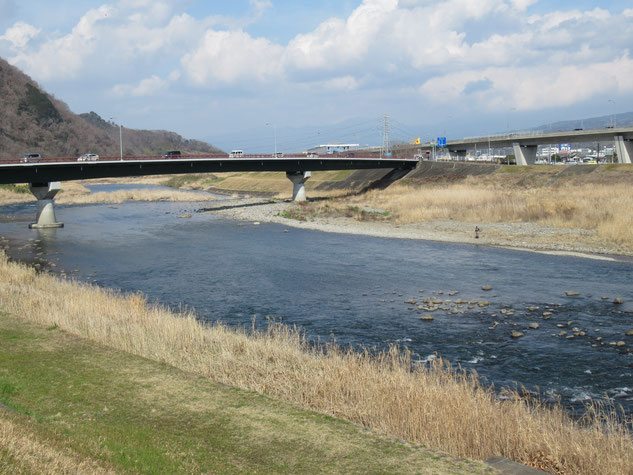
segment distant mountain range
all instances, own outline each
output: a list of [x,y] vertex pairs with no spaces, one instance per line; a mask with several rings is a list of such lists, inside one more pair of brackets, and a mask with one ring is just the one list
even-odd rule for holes
[[[0,57],[0,110],[2,114],[0,121],[0,158],[18,157],[28,152],[39,153],[43,156],[78,156],[85,153],[95,153],[105,156],[118,156],[120,152],[119,135],[119,128],[116,124],[106,121],[94,112],[78,115],[73,113],[66,104],[45,92],[28,76]],[[212,153],[220,150],[202,141],[185,139],[174,132],[139,130],[123,128],[123,151],[125,155],[158,154],[175,149],[180,150],[184,153]]]
[[578,129],[599,129],[608,127],[614,125],[618,127],[633,126],[633,112],[620,113],[622,114],[604,116],[575,120],[561,121],[549,124],[545,124],[528,130],[550,132],[566,131]]

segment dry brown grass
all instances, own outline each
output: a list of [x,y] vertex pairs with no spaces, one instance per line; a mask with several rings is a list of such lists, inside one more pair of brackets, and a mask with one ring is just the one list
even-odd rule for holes
[[[182,202],[195,202],[212,201],[216,199],[212,195],[168,189],[139,189],[119,190],[111,192],[102,192],[90,193],[89,189],[77,182],[64,182],[61,192],[57,195],[55,201],[60,204],[86,204],[109,203],[119,204],[128,201],[143,201],[154,202],[159,201]],[[30,193],[18,193],[0,188],[0,204],[8,204],[35,201],[35,197]]]
[[153,202],[160,201],[183,202],[189,202],[212,201],[216,199],[212,195],[190,192],[171,190],[137,189],[132,189],[128,190],[119,190],[111,192],[81,193],[64,193],[60,194],[56,202],[60,204],[81,204],[114,203],[118,204],[130,201],[144,201]]
[[468,181],[457,184],[427,186],[423,188],[404,185],[394,185],[384,190],[376,190],[338,200],[313,204],[315,213],[324,213],[326,203],[330,213],[333,209],[341,212],[352,206],[372,207],[387,210],[395,223],[410,223],[440,220],[452,220],[476,223],[529,222],[551,227],[595,230],[600,238],[633,250],[633,195],[629,184],[606,184],[564,185],[555,187],[521,188],[510,189],[492,184],[484,185]]
[[[211,184],[219,189],[246,192],[259,192],[272,193],[279,198],[286,199],[291,197],[293,186],[286,176],[284,172],[242,172],[238,173],[216,173],[217,181]],[[343,179],[353,173],[353,170],[344,170],[340,171],[331,171],[313,172],[311,177],[305,184],[307,192],[311,198],[322,197],[339,196],[345,193],[342,191],[334,191],[316,190],[317,187],[325,182],[338,181]]]
[[0,473],[94,473],[104,474],[113,472],[102,468],[94,461],[83,456],[56,449],[49,443],[41,443],[35,433],[29,430],[22,425],[18,425],[7,419],[0,419]]
[[583,421],[572,421],[561,408],[549,409],[511,394],[508,400],[502,401],[480,384],[476,376],[460,373],[439,362],[430,367],[418,366],[413,369],[409,353],[395,349],[378,356],[331,347],[324,349],[309,345],[297,330],[273,323],[267,331],[249,333],[221,325],[203,326],[191,312],[176,314],[148,303],[142,295],[121,295],[115,292],[60,279],[8,261],[5,255],[0,255],[0,309],[47,326],[56,324],[64,330],[105,345],[166,363],[190,372],[200,374],[219,382],[268,394],[302,406],[344,418],[372,429],[416,442],[461,457],[483,459],[499,454],[524,463],[541,456],[571,473],[620,474],[633,472],[633,443],[631,433],[608,416],[597,413]]

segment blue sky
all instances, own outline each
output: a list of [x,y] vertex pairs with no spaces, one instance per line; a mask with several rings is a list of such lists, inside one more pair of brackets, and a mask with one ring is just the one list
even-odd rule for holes
[[345,140],[343,130],[354,130],[358,137],[360,124],[368,124],[378,140],[380,116],[391,115],[396,138],[407,139],[406,135],[456,137],[504,132],[562,120],[633,111],[633,7],[628,0],[597,1],[477,0],[326,0],[320,1],[258,0],[213,1],[177,0],[92,0],[72,1],[0,0],[0,55],[32,77],[77,113],[93,110],[105,117],[115,117],[128,127],[174,130],[189,138],[204,139],[226,148],[270,148],[271,124],[276,124],[280,148],[305,147],[335,137]]

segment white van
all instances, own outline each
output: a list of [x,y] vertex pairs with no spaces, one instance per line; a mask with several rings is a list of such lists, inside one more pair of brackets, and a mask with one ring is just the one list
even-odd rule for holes
[[230,154],[229,155],[230,158],[240,158],[244,156],[243,150],[232,150]]

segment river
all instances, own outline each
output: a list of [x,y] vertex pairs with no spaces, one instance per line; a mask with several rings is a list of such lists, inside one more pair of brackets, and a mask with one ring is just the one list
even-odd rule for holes
[[[631,415],[633,408],[633,338],[624,334],[633,327],[633,264],[457,244],[339,234],[289,228],[274,223],[256,225],[198,212],[204,205],[193,203],[139,203],[56,206],[57,219],[66,223],[66,228],[42,232],[26,228],[35,216],[35,203],[0,206],[0,235],[11,241],[10,255],[104,287],[143,292],[153,301],[175,308],[192,306],[203,321],[249,326],[255,315],[257,326],[266,325],[266,316],[302,327],[312,339],[381,349],[393,344],[406,345],[421,363],[439,356],[478,374],[496,387],[520,385],[549,397],[559,397],[570,408],[590,399],[610,396]],[[442,299],[444,308],[430,312],[417,309],[424,298]],[[422,321],[419,316],[433,314],[433,321]],[[512,330],[524,333],[521,338],[511,338]],[[115,190],[111,187],[93,187],[94,191]],[[579,292],[578,296],[566,296],[567,290]],[[489,301],[489,305],[481,308],[476,302]],[[482,291],[482,285],[491,285],[492,291]],[[538,323],[539,329],[529,329],[529,323]],[[622,304],[613,304],[615,297],[623,300]],[[624,341],[622,348],[610,344]]]

